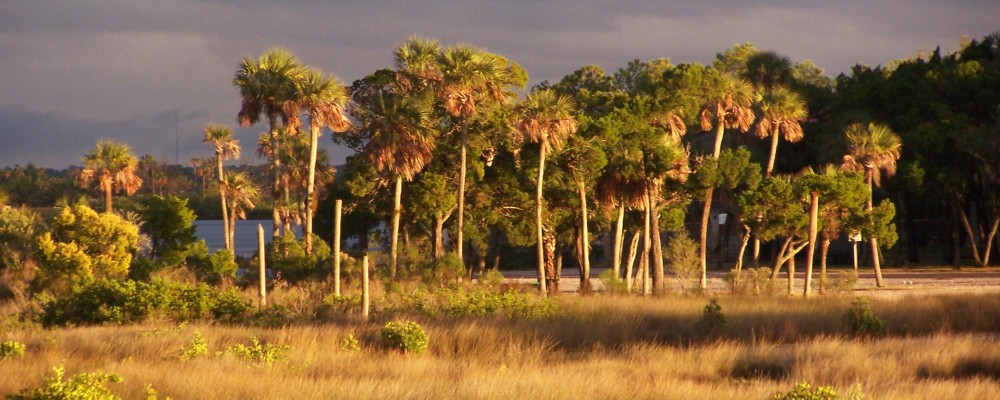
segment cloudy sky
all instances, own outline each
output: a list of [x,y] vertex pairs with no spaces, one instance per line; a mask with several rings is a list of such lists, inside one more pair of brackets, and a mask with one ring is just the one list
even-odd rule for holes
[[[183,165],[192,157],[209,157],[209,148],[201,143],[203,126],[211,122],[234,124],[240,101],[231,80],[241,56],[256,56],[270,47],[284,46],[303,61],[350,82],[391,63],[393,48],[412,35],[438,39],[444,44],[468,43],[507,56],[527,69],[533,82],[554,81],[586,64],[598,64],[611,73],[634,59],[670,58],[674,62],[710,63],[715,54],[744,41],[786,55],[794,61],[809,59],[834,76],[858,63],[874,66],[914,55],[919,49],[957,50],[961,34],[977,39],[999,30],[1000,2],[993,0],[875,0],[814,1],[808,0],[754,1],[724,0],[637,1],[481,0],[414,1],[399,0],[335,1],[196,0],[140,1],[129,0],[39,1],[6,1],[0,4],[0,167],[32,162],[42,167],[63,168],[77,163],[99,138],[113,138],[130,144],[137,155],[149,154],[173,163],[176,150]],[[245,148],[252,149],[262,125],[236,131]],[[321,140],[339,163],[347,153],[325,137]],[[259,163],[250,150],[240,162]]]

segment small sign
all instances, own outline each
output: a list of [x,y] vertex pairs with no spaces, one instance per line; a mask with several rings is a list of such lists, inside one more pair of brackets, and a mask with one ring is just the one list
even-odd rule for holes
[[861,242],[862,238],[861,233],[860,231],[852,231],[849,236],[848,238],[850,242]]
[[718,216],[718,224],[721,225],[725,225],[728,217],[727,213],[720,213]]

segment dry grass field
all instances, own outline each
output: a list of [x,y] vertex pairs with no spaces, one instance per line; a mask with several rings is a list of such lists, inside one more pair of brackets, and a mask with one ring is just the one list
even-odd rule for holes
[[[114,393],[128,399],[143,398],[147,385],[172,399],[361,399],[416,398],[508,399],[729,398],[767,399],[790,390],[798,382],[831,387],[844,398],[891,399],[995,398],[1000,391],[1000,296],[975,294],[937,295],[915,294],[871,299],[871,312],[886,323],[883,333],[850,333],[844,318],[855,297],[833,296],[805,299],[782,296],[718,297],[721,310],[706,317],[707,297],[677,296],[646,298],[607,295],[560,297],[557,315],[537,318],[493,315],[480,317],[431,316],[407,310],[383,311],[367,322],[356,316],[321,316],[280,326],[158,322],[121,326],[92,326],[43,329],[35,325],[6,323],[0,339],[25,343],[25,356],[0,359],[0,393],[9,394],[40,385],[54,366],[64,365],[68,375],[99,371],[120,375],[124,381],[107,385]],[[419,355],[385,349],[378,334],[386,321],[416,320],[426,330],[430,347]],[[252,345],[252,338],[272,347],[251,361],[233,347]],[[295,303],[295,295],[275,302]],[[356,338],[357,348],[344,344]]]

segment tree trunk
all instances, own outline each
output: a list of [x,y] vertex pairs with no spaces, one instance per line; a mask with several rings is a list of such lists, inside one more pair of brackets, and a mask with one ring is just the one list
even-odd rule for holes
[[774,168],[775,161],[778,144],[779,140],[779,135],[777,131],[771,135],[771,146],[770,153],[767,166],[765,173],[765,178],[771,178]]
[[735,268],[738,277],[742,269],[744,256],[745,256],[745,251],[749,242],[752,232],[752,231],[749,225],[743,224],[743,228],[744,232],[742,236],[741,244],[739,249],[735,266],[734,270]]
[[787,259],[788,268],[787,269],[787,275],[788,279],[787,282],[788,290],[788,294],[790,295],[794,294],[794,281],[795,269],[796,265],[795,262],[795,253]]
[[974,233],[964,208],[958,204],[958,200],[956,198],[955,206],[969,242],[974,260],[976,264],[982,266],[984,265],[979,253],[977,242],[978,240]]
[[580,293],[590,293],[590,270],[589,249],[590,245],[588,227],[588,214],[586,198],[586,188],[583,181],[577,181],[581,204],[581,231],[582,229],[581,248],[582,258],[580,261],[581,270]]
[[112,213],[113,211],[112,200],[112,187],[113,186],[109,185],[108,186],[105,190],[105,212],[108,213]]
[[623,203],[619,208],[614,239],[613,260],[612,268],[618,276],[621,276],[622,270],[622,263],[621,265],[624,240],[624,215],[625,207]]
[[[885,287],[881,271],[881,266],[879,256],[879,251],[877,238],[873,236],[870,238],[871,250],[872,248],[873,266],[875,271],[876,283],[877,287]],[[868,170],[868,178],[870,189],[870,196],[867,204],[868,212],[873,213],[873,202],[872,198],[873,194],[873,174]]]
[[280,211],[281,185],[281,163],[278,156],[278,139],[277,116],[274,114],[269,114],[270,144],[271,148],[272,176],[273,180],[272,193],[273,204],[272,208],[273,226],[273,237],[276,238],[281,236],[280,230],[282,223]]
[[336,296],[340,296],[341,260],[341,227],[342,205],[342,200],[337,199],[335,203],[334,230],[333,242],[334,260],[334,292]]
[[653,205],[658,202],[650,198],[651,215],[652,243],[653,269],[653,292],[656,294],[663,294],[665,291],[665,277],[662,248],[662,240],[658,222],[659,220],[659,209]]
[[395,184],[394,201],[392,224],[391,251],[390,272],[390,278],[395,279],[397,271],[397,264],[399,227],[401,212],[401,200],[402,180],[402,176],[397,176]]
[[785,261],[784,256],[787,252],[791,244],[792,238],[786,238],[782,244],[775,259],[775,263],[770,277],[772,280],[777,278],[781,268]]
[[545,230],[543,238],[544,277],[543,281],[545,281],[547,290],[546,294],[556,294],[559,290],[555,264],[556,260],[556,240],[554,234],[550,231]]
[[[315,173],[318,149],[319,126],[311,126],[311,131],[310,157],[308,173],[308,178],[306,199],[305,232],[305,251],[307,255],[312,254],[313,212],[315,205]],[[310,117],[311,125],[313,125]]]
[[820,294],[826,294],[826,286],[828,278],[827,275],[827,257],[830,244],[831,240],[825,237],[821,244],[820,267],[821,271],[820,276],[820,286],[819,290]]
[[[467,118],[463,118],[462,123],[460,158],[459,195],[458,202],[458,211],[456,243],[457,256],[464,266],[463,250],[464,208],[465,201],[467,150],[468,123]],[[539,289],[544,292],[544,284]],[[541,170],[539,173],[539,181],[541,178]],[[539,238],[539,243],[542,241]]]
[[[544,168],[545,159],[544,144],[541,147],[538,174],[536,182],[536,233],[538,242],[537,246],[539,291],[543,293],[547,293],[545,279],[545,254],[544,249],[543,226],[543,190]],[[464,151],[463,153],[463,166],[464,164]]]
[[221,153],[217,152],[217,164],[219,191],[223,219],[224,235],[224,243],[225,249],[233,250],[233,244],[230,238],[229,229],[229,218],[227,209],[227,205],[224,186],[224,179],[223,162]]
[[813,266],[813,262],[815,254],[815,248],[818,231],[818,216],[819,196],[819,192],[811,192],[809,232],[809,237],[807,255],[806,272],[804,286],[804,298],[810,295],[812,279]]
[[706,193],[701,221],[700,234],[700,259],[701,275],[699,281],[699,287],[703,290],[707,290],[707,233],[710,216],[710,213],[714,188],[708,188]]
[[262,308],[267,305],[266,294],[266,279],[265,254],[264,235],[262,225],[258,224],[258,247],[259,269],[259,307]]
[[633,267],[637,254],[639,241],[641,237],[641,232],[637,231],[632,238],[629,249],[628,259],[625,265],[626,271],[625,281],[626,283],[626,289],[627,293],[631,293],[634,285],[633,272]]
[[650,295],[652,287],[650,279],[650,268],[651,232],[651,211],[648,191],[647,189],[647,194],[644,196],[646,205],[644,215],[643,251],[643,257],[641,261],[641,265],[643,285],[643,295]]
[[235,244],[235,227],[237,218],[235,210],[230,209],[230,215],[228,219],[228,223],[229,225],[227,231],[228,237],[227,239],[231,246],[234,246],[230,249],[232,252]]
[[370,294],[369,271],[369,262],[367,249],[364,249],[362,256],[362,318],[368,321],[370,312]]
[[443,236],[444,226],[445,221],[443,217],[441,212],[436,212],[434,219],[435,224],[434,237],[434,258],[440,260],[444,255],[444,240]]

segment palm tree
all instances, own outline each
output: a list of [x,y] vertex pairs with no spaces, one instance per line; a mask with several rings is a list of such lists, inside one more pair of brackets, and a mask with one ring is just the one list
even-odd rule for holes
[[318,141],[319,136],[323,127],[328,127],[335,131],[344,131],[350,127],[350,123],[345,114],[345,106],[348,100],[347,92],[343,84],[334,76],[324,76],[321,71],[310,70],[304,76],[300,84],[301,91],[297,106],[301,107],[308,114],[311,141],[308,174],[308,181],[306,189],[305,242],[306,254],[311,254],[312,246],[313,212],[316,203],[315,194],[315,176]]
[[221,192],[226,195],[228,212],[227,241],[234,249],[235,228],[237,219],[246,219],[246,210],[255,208],[255,204],[259,199],[260,195],[260,191],[256,184],[244,173],[233,173],[229,172],[225,174],[225,178],[221,187]]
[[[298,116],[288,108],[295,103],[298,90],[297,85],[306,70],[291,52],[280,48],[273,48],[264,52],[256,59],[245,57],[240,61],[239,67],[234,76],[233,83],[240,92],[242,104],[237,116],[239,126],[246,127],[258,123],[262,114],[266,116],[268,123],[268,131],[271,143],[277,143],[279,134],[278,117],[282,118],[287,133],[294,134],[298,132],[299,125]],[[273,151],[270,155],[273,178],[272,195],[275,206],[273,214],[274,235],[279,237],[281,224],[280,211],[278,206],[281,195],[280,181],[281,164],[278,158],[273,156]]]
[[365,109],[361,112],[363,128],[369,135],[369,140],[364,149],[365,156],[378,170],[392,175],[395,179],[394,206],[393,211],[390,274],[394,277],[397,270],[398,236],[401,211],[401,197],[403,180],[409,181],[430,162],[435,145],[434,131],[431,127],[429,107],[419,100],[396,93],[381,91],[368,98],[367,104],[358,104]]
[[786,57],[772,51],[759,51],[746,58],[746,69],[744,73],[744,78],[750,82],[759,90],[763,92],[768,92],[778,88],[788,86],[793,80],[793,69],[790,60]]
[[[710,131],[715,126],[715,140],[712,157],[718,159],[721,149],[725,129],[736,129],[744,133],[748,131],[755,118],[751,106],[759,100],[759,96],[750,84],[745,81],[737,81],[725,76],[720,76],[719,86],[717,90],[702,107],[700,114],[700,123],[703,131]],[[706,192],[702,217],[700,235],[700,257],[702,274],[699,283],[702,289],[707,288],[707,232],[714,189],[710,187]]]
[[79,183],[85,187],[96,183],[98,189],[104,192],[105,198],[105,211],[109,213],[113,211],[112,206],[112,195],[115,190],[124,190],[128,196],[135,194],[141,186],[143,181],[137,174],[138,166],[138,160],[127,145],[110,140],[99,140],[94,150],[83,157],[83,167],[78,176]]
[[545,256],[543,238],[543,197],[544,165],[546,155],[561,148],[566,137],[574,133],[578,127],[574,114],[574,104],[569,97],[558,95],[550,90],[542,90],[530,94],[519,107],[518,112],[519,118],[515,124],[518,131],[524,134],[527,139],[534,143],[539,143],[540,149],[538,173],[536,183],[536,232],[538,241],[537,254],[540,291],[546,294],[545,269]]
[[779,139],[783,137],[786,141],[793,143],[801,141],[804,135],[800,122],[804,121],[808,115],[806,103],[798,93],[783,87],[779,87],[763,93],[760,105],[762,115],[757,127],[756,133],[759,138],[771,138],[771,147],[767,167],[765,171],[765,177],[770,177],[773,171]]
[[[849,126],[845,132],[849,147],[848,154],[844,156],[843,170],[863,172],[871,190],[881,186],[881,178],[883,171],[887,177],[895,174],[897,162],[901,155],[902,139],[886,125],[873,123],[864,124],[856,123]],[[877,238],[873,234],[869,239],[871,246],[877,287],[885,287],[881,272]],[[871,191],[866,206],[868,213],[874,212]]]
[[213,124],[209,124],[204,130],[204,138],[203,143],[213,146],[216,157],[216,166],[218,179],[220,198],[222,210],[225,245],[225,249],[233,249],[232,244],[230,241],[229,224],[225,192],[223,189],[224,182],[223,161],[227,159],[238,159],[241,152],[241,148],[237,139],[234,138],[232,130],[228,126]]
[[447,49],[439,54],[438,65],[441,75],[441,86],[439,95],[444,101],[445,110],[452,116],[459,119],[461,144],[460,151],[460,165],[456,248],[459,259],[463,259],[463,234],[469,121],[477,115],[477,103],[487,97],[501,103],[508,97],[506,87],[514,83],[508,63],[501,57],[468,47],[459,46]]

